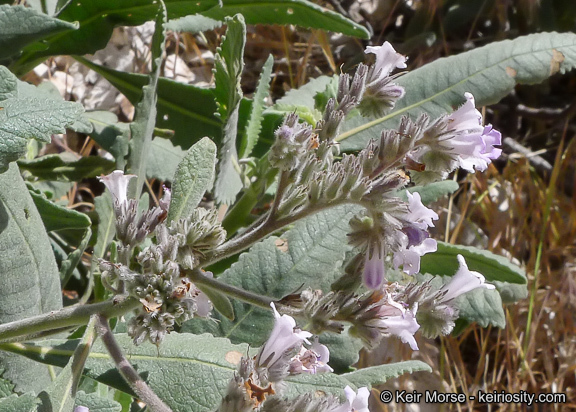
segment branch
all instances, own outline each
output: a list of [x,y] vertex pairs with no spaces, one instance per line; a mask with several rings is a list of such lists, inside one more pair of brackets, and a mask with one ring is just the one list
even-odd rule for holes
[[[137,308],[141,304],[138,300],[121,296],[104,302],[84,305],[76,305],[21,320],[15,321],[0,325],[0,342],[20,340],[29,336],[42,335],[43,332],[63,329],[86,324],[89,322],[91,316],[97,314],[101,314],[109,318],[121,316],[131,310]],[[22,339],[13,339],[18,337]]]
[[199,269],[186,272],[187,276],[196,284],[206,286],[215,291],[240,300],[266,309],[270,309],[270,303],[275,302],[275,300],[263,295],[256,294],[246,290],[224,283],[216,279],[210,278],[204,275]]
[[102,315],[98,315],[97,320],[98,332],[111,357],[114,361],[118,370],[124,379],[137,396],[145,403],[152,412],[173,412],[170,408],[152,391],[126,358],[115,339],[113,334],[109,326],[108,319]]
[[299,220],[323,210],[329,209],[344,204],[358,204],[365,207],[363,203],[346,199],[340,199],[328,204],[318,204],[304,208],[293,214],[279,219],[267,219],[268,215],[262,215],[264,216],[255,227],[233,238],[210,252],[206,256],[200,263],[200,267],[205,267],[215,263],[225,258],[236,254],[248,248],[253,244],[280,229]]

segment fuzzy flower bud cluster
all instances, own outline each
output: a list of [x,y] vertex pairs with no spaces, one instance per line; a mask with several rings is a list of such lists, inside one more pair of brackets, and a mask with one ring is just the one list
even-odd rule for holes
[[[139,300],[142,305],[135,316],[130,320],[128,332],[137,345],[147,339],[157,345],[175,326],[195,316],[208,317],[212,309],[212,305],[208,297],[186,276],[186,272],[196,268],[203,253],[220,245],[225,239],[226,233],[217,219],[216,211],[199,208],[193,211],[188,217],[172,222],[168,225],[164,222],[170,201],[170,193],[167,189],[159,207],[155,207],[137,217],[138,204],[135,200],[127,199],[127,190],[131,175],[124,175],[122,171],[116,171],[101,179],[112,194],[116,220],[117,236],[121,243],[118,249],[117,263],[99,259],[102,283],[115,294],[126,294]],[[151,244],[142,250],[134,247],[143,243],[145,237],[151,237]],[[212,276],[211,272],[205,272],[205,276]]]
[[139,217],[137,212],[138,202],[133,199],[128,199],[127,194],[129,182],[136,175],[126,175],[120,170],[116,170],[106,176],[100,177],[100,181],[106,186],[112,196],[115,216],[116,236],[122,243],[124,247],[132,248],[143,242],[148,236],[152,234],[157,226],[164,221],[167,215],[167,206],[170,201],[170,191],[166,190],[163,198],[160,203],[160,207],[154,207],[143,213]]
[[392,71],[397,68],[402,69],[406,68],[406,57],[396,52],[389,42],[385,42],[382,46],[368,46],[365,51],[366,54],[371,54],[375,56],[375,62],[370,68],[367,75],[365,92],[359,108],[364,115],[378,117],[382,116],[388,111],[394,107],[397,100],[403,97],[405,93],[404,88],[392,82],[395,77],[390,75]]
[[[365,209],[350,220],[349,243],[355,248],[356,256],[351,259],[347,273],[330,294],[303,291],[299,301],[287,302],[297,316],[305,319],[315,333],[323,331],[341,332],[344,321],[352,324],[351,332],[362,339],[367,347],[372,348],[385,336],[396,336],[415,350],[419,348],[413,335],[425,324],[424,334],[428,336],[449,333],[459,313],[454,298],[467,291],[462,282],[474,287],[489,287],[477,273],[468,271],[463,258],[459,257],[461,268],[451,284],[433,292],[429,284],[403,286],[387,282],[387,269],[392,268],[411,276],[419,274],[421,256],[437,251],[437,244],[428,231],[439,217],[435,211],[424,205],[419,192],[406,190],[410,183],[425,184],[442,179],[459,167],[468,171],[483,170],[501,154],[501,135],[489,125],[483,126],[482,118],[470,93],[464,93],[465,103],[452,113],[432,120],[425,113],[414,119],[403,116],[397,130],[383,130],[379,138],[369,141],[366,148],[355,154],[340,154],[337,144],[340,128],[347,115],[356,109],[364,116],[383,116],[406,91],[394,82],[393,70],[406,68],[406,58],[397,53],[388,42],[379,47],[367,47],[366,53],[374,56],[374,65],[359,65],[353,78],[346,74],[340,75],[337,94],[326,102],[322,118],[314,127],[301,123],[296,113],[289,114],[276,133],[276,140],[271,150],[269,160],[281,173],[273,212],[276,218],[294,218],[309,212],[346,203],[356,203]],[[358,297],[353,293],[360,283],[372,292]],[[275,376],[285,374],[286,368],[279,373],[275,366],[270,369]],[[319,96],[317,101],[323,102],[324,96]]]
[[313,374],[334,371],[328,366],[329,358],[329,350],[316,339],[311,343],[312,333],[297,328],[295,319],[286,314],[280,315],[273,304],[271,304],[275,320],[273,329],[268,339],[253,358],[242,358],[237,372],[229,383],[226,393],[217,412],[269,411],[304,412],[368,412],[368,400],[369,392],[367,388],[360,388],[357,393],[349,387],[344,388],[347,400],[343,405],[337,397],[329,395],[319,396],[311,394],[301,395],[293,399],[287,399],[280,396],[284,386],[283,380],[290,376],[304,373]]

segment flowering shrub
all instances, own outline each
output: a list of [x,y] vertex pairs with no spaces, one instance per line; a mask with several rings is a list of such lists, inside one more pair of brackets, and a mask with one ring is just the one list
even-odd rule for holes
[[[487,104],[504,96],[515,81],[534,82],[548,78],[550,71],[533,67],[523,74],[525,53],[495,51],[497,44],[438,61],[406,74],[407,59],[389,43],[365,47],[365,61],[348,73],[313,80],[307,89],[289,91],[286,99],[303,104],[265,105],[274,60],[267,59],[253,101],[244,98],[240,86],[247,23],[297,24],[365,37],[364,28],[343,17],[307,2],[276,2],[280,10],[234,14],[233,2],[137,2],[132,11],[85,0],[76,4],[58,4],[58,18],[21,6],[1,6],[0,20],[34,18],[40,23],[17,47],[0,53],[12,71],[0,66],[0,216],[0,254],[4,283],[19,278],[26,289],[0,293],[0,369],[9,391],[0,402],[18,412],[34,408],[85,411],[103,404],[126,409],[137,398],[153,411],[296,411],[351,412],[368,411],[369,388],[406,372],[431,369],[422,361],[408,361],[353,370],[360,348],[373,349],[388,339],[398,339],[416,352],[420,341],[457,332],[456,326],[482,319],[483,325],[505,326],[501,295],[519,299],[527,294],[523,270],[491,252],[436,241],[429,233],[440,217],[432,202],[457,190],[458,185],[447,177],[459,169],[482,173],[501,153],[501,134],[483,119],[475,99]],[[131,126],[112,120],[103,131],[98,115],[23,82],[12,73],[23,74],[49,55],[93,53],[111,34],[113,25],[135,25],[155,19],[151,72],[147,78],[106,68],[77,56],[77,60],[101,74],[138,103]],[[177,84],[160,77],[167,29],[189,24],[220,26],[223,21],[227,28],[214,62],[214,89]],[[88,216],[52,202],[43,180],[59,183],[98,176],[106,191],[94,200],[95,210]],[[40,147],[66,128],[89,136],[114,159],[92,156],[71,162],[58,155],[37,155]],[[514,41],[524,47],[547,41],[548,47],[533,52],[530,58],[547,63],[573,35],[543,34]],[[73,278],[86,280],[86,292],[75,305],[63,307],[59,291]],[[166,182],[151,208],[142,187],[151,176]],[[498,68],[488,85],[475,83],[476,75]],[[63,368],[51,384],[42,362]],[[109,398],[90,385],[97,381],[117,392]],[[174,90],[203,106],[191,110]],[[565,58],[556,71],[572,69],[574,58]],[[20,299],[40,302],[33,308],[23,308]],[[82,263],[82,253],[91,251],[89,266]],[[59,339],[36,341],[56,332]],[[433,85],[431,73],[445,78]],[[144,87],[141,93],[134,93],[134,83]],[[163,151],[169,151],[172,161],[162,158]],[[474,60],[480,69],[463,64]],[[519,76],[511,80],[509,66]],[[182,125],[181,113],[191,113]],[[447,71],[449,64],[462,70]]]

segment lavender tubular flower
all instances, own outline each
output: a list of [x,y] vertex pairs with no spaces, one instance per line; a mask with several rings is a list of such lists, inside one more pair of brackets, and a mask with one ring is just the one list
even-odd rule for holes
[[422,204],[420,194],[416,192],[413,194],[407,191],[406,194],[408,198],[409,207],[409,211],[403,218],[407,223],[402,231],[405,236],[401,248],[394,252],[393,263],[396,270],[402,265],[403,271],[411,275],[419,272],[420,268],[420,257],[427,253],[433,252],[437,250],[437,244],[435,240],[428,237],[427,229],[434,226],[432,221],[438,219],[437,213]]
[[474,96],[470,93],[465,93],[466,102],[452,114],[442,117],[427,128],[421,141],[421,146],[415,150],[409,155],[412,160],[425,164],[427,173],[438,173],[444,175],[459,167],[471,172],[477,170],[482,171],[486,170],[489,164],[501,154],[501,150],[493,146],[501,144],[501,134],[489,125],[482,127],[482,115],[475,107]]
[[304,341],[309,344],[308,338],[312,337],[312,333],[297,329],[295,320],[291,316],[285,315],[280,315],[276,309],[274,304],[271,303],[275,319],[275,324],[268,340],[261,348],[255,359],[256,368],[267,368],[269,373],[269,380],[273,382],[281,380],[286,377],[289,373],[290,362],[294,355],[298,353]]
[[389,74],[396,68],[406,68],[406,57],[396,52],[389,42],[385,42],[382,46],[368,46],[365,51],[366,54],[375,54],[375,62],[368,72],[365,90],[359,108],[364,115],[377,117],[385,114],[385,112],[394,107],[396,101],[404,96],[405,92],[402,87],[392,82],[394,77]]
[[485,279],[483,275],[478,272],[469,270],[463,255],[457,255],[457,257],[460,267],[449,283],[443,286],[440,290],[444,295],[441,299],[441,303],[448,302],[458,297],[463,294],[478,288],[495,289],[494,285],[485,283]]
[[[366,47],[365,54],[375,54],[375,63],[373,67],[373,75],[378,79],[386,77],[396,68],[406,68],[406,57],[396,52],[390,43],[386,41],[382,46],[370,46]],[[373,81],[375,79],[371,77],[369,81]]]
[[331,412],[370,412],[368,408],[368,400],[370,393],[369,389],[365,387],[360,387],[356,393],[350,386],[346,386],[344,390],[346,395],[347,399],[346,403],[335,409]]
[[318,342],[318,338],[315,339],[312,345],[309,349],[302,346],[299,354],[292,359],[290,365],[290,374],[293,375],[303,373],[314,374],[326,372],[333,372],[333,369],[328,365],[330,354],[328,348]]
[[379,242],[379,244],[370,246],[367,251],[363,274],[363,282],[366,287],[373,290],[381,287],[385,280],[385,251],[383,242]]
[[129,183],[132,178],[137,177],[136,175],[125,175],[122,170],[115,170],[108,175],[99,177],[99,180],[104,184],[111,194],[113,198],[116,210],[116,205],[123,205],[127,203],[127,191]]

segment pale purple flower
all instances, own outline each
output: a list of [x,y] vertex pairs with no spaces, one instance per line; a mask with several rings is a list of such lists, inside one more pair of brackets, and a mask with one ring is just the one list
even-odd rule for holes
[[317,336],[309,349],[302,346],[299,353],[290,361],[290,374],[293,375],[303,373],[316,374],[326,372],[333,372],[333,369],[328,364],[330,355],[329,350],[325,345],[319,344]]
[[470,172],[474,172],[476,170],[485,171],[490,163],[501,155],[502,150],[493,146],[501,144],[501,134],[490,125],[487,125],[482,132],[467,136],[467,141],[463,142],[457,137],[453,139],[456,145],[454,150],[459,149],[458,162],[460,167]]
[[434,252],[437,250],[437,243],[435,239],[427,238],[418,245],[415,245],[404,248],[395,252],[393,258],[393,263],[395,270],[402,266],[405,273],[412,275],[420,271],[420,259],[424,254]]
[[502,145],[502,140],[501,133],[493,128],[491,124],[485,126],[482,135],[485,145],[486,146],[483,153],[488,158],[493,160],[498,158],[502,154],[502,149],[493,147],[496,145]]
[[475,102],[474,97],[471,93],[467,92],[465,94],[466,102],[454,112],[448,116],[448,129],[458,131],[481,132],[483,131],[482,122],[482,115],[475,107]]
[[76,406],[74,410],[74,412],[90,412],[88,407],[82,406]]
[[370,289],[378,289],[384,283],[385,277],[385,251],[383,242],[379,242],[379,244],[373,245],[369,245],[366,255],[363,273],[363,282],[366,287]]
[[104,184],[111,194],[115,202],[119,205],[127,203],[127,192],[129,181],[137,175],[125,175],[122,170],[115,170],[108,175],[99,177],[99,180]]
[[413,310],[402,310],[401,314],[393,316],[386,316],[376,321],[375,325],[386,333],[399,337],[403,343],[409,344],[412,350],[419,350],[418,346],[414,337],[414,335],[420,327],[416,320],[417,304],[415,306]]
[[159,207],[163,210],[161,211],[167,212],[169,209],[170,204],[171,200],[171,189],[165,186],[163,186],[163,192],[164,192],[162,197],[159,201]]
[[482,126],[482,117],[479,111],[474,108],[474,97],[469,93],[465,93],[466,99],[466,103],[448,117],[448,128],[454,133],[453,137],[444,143],[449,147],[448,152],[457,156],[458,164],[460,167],[470,172],[477,170],[482,171],[486,170],[491,161],[500,156],[502,150],[493,146],[501,144],[501,134],[490,125]]
[[429,227],[434,227],[432,220],[436,220],[439,218],[437,213],[423,205],[420,194],[417,192],[412,193],[408,191],[406,191],[408,202],[409,211],[405,218],[405,220],[409,221],[415,226],[421,229],[425,230]]
[[[257,367],[266,367],[270,368],[274,366],[278,363],[285,363],[288,368],[288,363],[295,353],[292,352],[298,352],[303,342],[310,344],[308,339],[313,335],[309,332],[297,329],[295,319],[288,315],[280,315],[276,309],[274,303],[271,303],[275,319],[274,327],[269,338],[261,348],[256,358],[256,363]],[[289,355],[288,359],[285,358]]]
[[378,80],[388,76],[395,68],[407,68],[406,62],[407,58],[401,54],[397,53],[389,42],[385,42],[382,46],[370,46],[366,47],[365,52],[366,54],[370,53],[375,55],[374,73],[377,77]]
[[368,408],[368,400],[370,393],[367,387],[363,387],[359,388],[357,394],[350,386],[346,386],[344,390],[347,400],[344,404],[332,411],[335,412],[370,412]]
[[420,194],[416,192],[412,193],[406,191],[409,212],[403,218],[407,223],[402,230],[403,235],[400,248],[394,252],[393,260],[393,264],[396,270],[403,265],[403,271],[411,275],[420,271],[420,257],[427,253],[433,252],[437,250],[437,244],[435,240],[428,237],[427,229],[434,226],[433,221],[438,219],[437,213],[423,205]]
[[475,271],[470,271],[467,266],[465,259],[462,255],[458,255],[457,257],[460,267],[449,283],[445,284],[439,291],[444,292],[444,294],[440,302],[441,303],[447,302],[456,298],[465,293],[481,287],[487,289],[495,289],[494,285],[485,283],[485,279],[483,275]]

